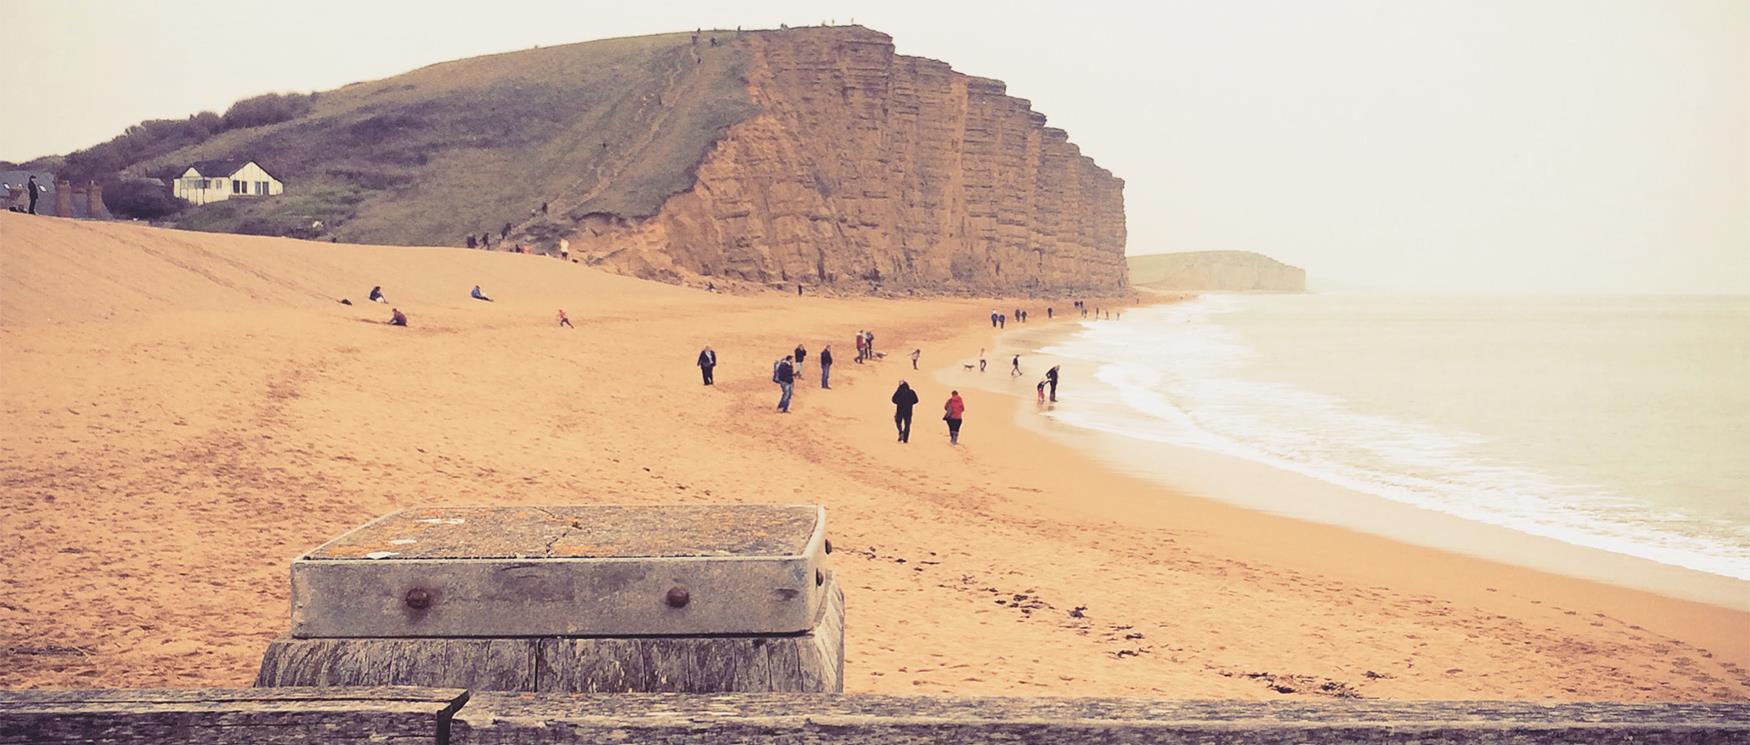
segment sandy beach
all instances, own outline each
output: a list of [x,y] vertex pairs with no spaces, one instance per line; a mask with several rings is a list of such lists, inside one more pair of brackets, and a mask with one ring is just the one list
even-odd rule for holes
[[[1405,699],[1750,700],[1750,613],[1451,553],[1227,505],[1113,469],[1068,441],[1017,421],[1032,401],[968,381],[962,446],[951,448],[936,411],[979,348],[996,348],[987,310],[1022,306],[1044,324],[1043,301],[797,297],[780,293],[727,295],[636,280],[545,257],[461,250],[336,245],[0,215],[0,578],[0,687],[249,685],[266,642],[287,628],[287,563],[300,552],[391,509],[428,505],[614,503],[817,502],[825,505],[847,602],[847,692],[1246,698],[1353,695]],[[791,414],[777,414],[769,364],[800,342],[811,352]],[[903,377],[923,398],[911,444],[895,443],[888,396]],[[851,335],[871,328],[888,359],[856,365]],[[706,343],[718,351],[717,386],[702,387],[693,359]],[[410,329],[384,326],[390,307],[364,301],[373,284],[411,318]],[[826,342],[837,357],[831,390],[820,390],[814,357]],[[987,377],[1005,375],[1006,361],[993,356]],[[468,299],[476,283],[496,302]],[[920,371],[902,357],[921,348]],[[563,307],[577,328],[556,325]]]

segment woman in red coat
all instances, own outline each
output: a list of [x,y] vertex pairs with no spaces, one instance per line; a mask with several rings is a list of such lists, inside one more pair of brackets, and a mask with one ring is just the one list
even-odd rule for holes
[[951,444],[958,444],[958,433],[962,422],[965,406],[957,390],[954,390],[944,406],[945,412],[944,419],[947,423],[949,431]]

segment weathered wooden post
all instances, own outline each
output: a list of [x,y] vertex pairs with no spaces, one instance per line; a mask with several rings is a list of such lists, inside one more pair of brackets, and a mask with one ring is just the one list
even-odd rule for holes
[[256,686],[337,686],[412,685],[516,691],[605,692],[839,692],[843,686],[843,597],[826,560],[825,510],[813,505],[727,505],[426,508],[393,512],[320,546],[292,563],[292,622],[290,634],[269,644]]

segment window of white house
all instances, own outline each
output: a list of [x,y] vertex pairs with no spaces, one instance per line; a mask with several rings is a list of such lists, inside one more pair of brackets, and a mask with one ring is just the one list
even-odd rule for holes
[[194,179],[196,180],[191,180],[197,189],[204,190],[209,188],[210,180],[208,179]]
[[240,180],[236,180],[232,182],[232,194],[248,194],[248,182]]
[[255,194],[258,196],[265,196],[270,192],[268,191],[269,183],[265,181],[257,181],[255,184]]

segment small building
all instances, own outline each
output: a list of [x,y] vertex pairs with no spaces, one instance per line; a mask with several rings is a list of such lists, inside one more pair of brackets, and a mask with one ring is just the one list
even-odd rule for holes
[[101,186],[94,182],[76,186],[58,178],[54,173],[43,171],[0,171],[0,209],[16,212],[26,212],[30,205],[28,186],[30,178],[35,177],[38,189],[36,215],[53,216],[83,219],[110,219],[111,215],[104,204]]
[[226,200],[235,197],[263,197],[283,194],[284,184],[253,161],[208,160],[194,163],[174,180],[173,195],[197,205]]

